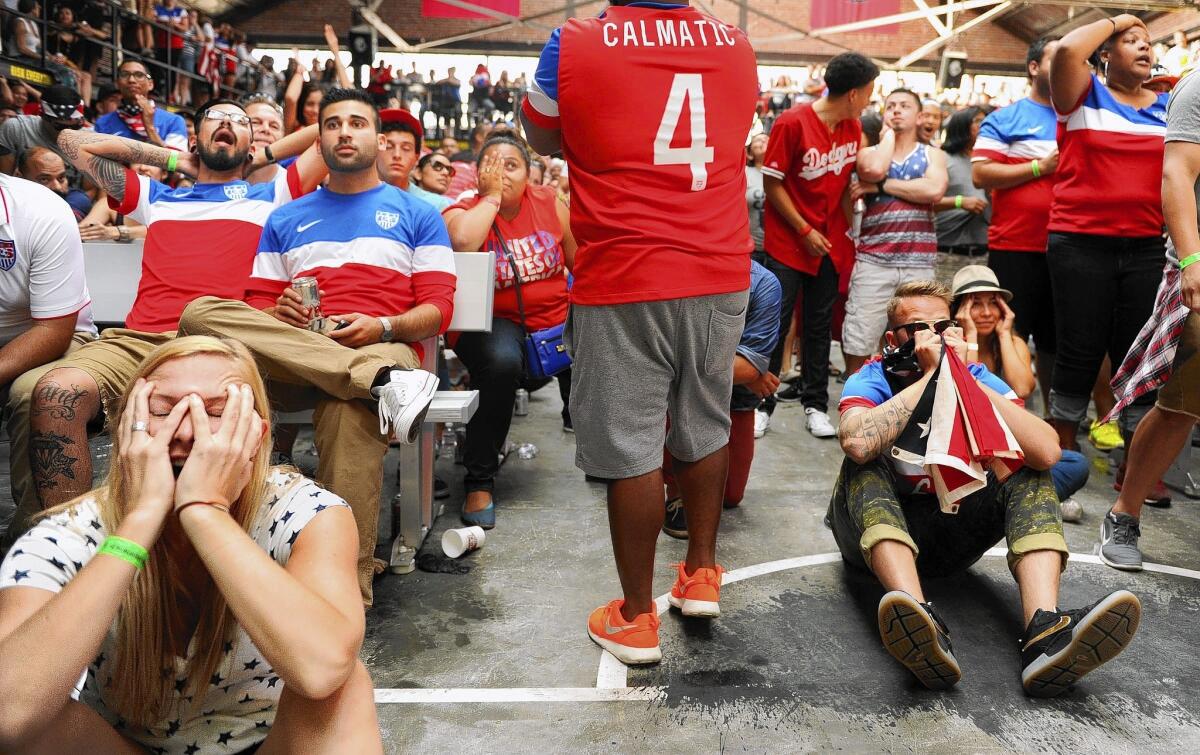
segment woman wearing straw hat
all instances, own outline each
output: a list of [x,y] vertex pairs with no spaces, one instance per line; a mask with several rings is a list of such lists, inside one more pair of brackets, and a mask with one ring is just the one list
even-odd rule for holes
[[[1024,400],[1037,388],[1030,351],[1024,339],[1013,334],[1015,315],[1007,303],[1012,300],[1013,293],[1000,287],[995,274],[990,268],[980,265],[969,265],[959,270],[953,281],[951,310],[963,330],[968,350],[968,362],[980,362],[1011,387]],[[1061,505],[1063,521],[1080,521],[1083,507],[1070,497],[1087,483],[1089,471],[1087,458],[1077,451],[1063,450],[1061,460],[1050,469]]]

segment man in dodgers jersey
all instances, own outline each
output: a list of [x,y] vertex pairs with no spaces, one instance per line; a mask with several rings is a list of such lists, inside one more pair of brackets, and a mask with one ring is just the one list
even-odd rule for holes
[[[30,458],[36,491],[20,490],[19,511],[31,512],[66,501],[91,488],[92,473],[86,433],[88,423],[99,414],[103,403],[120,395],[142,359],[154,348],[174,336],[183,307],[195,297],[209,294],[242,297],[261,230],[271,210],[316,187],[327,171],[319,155],[310,150],[271,183],[250,185],[242,177],[244,171],[259,167],[265,158],[256,154],[251,162],[251,125],[245,111],[234,101],[216,100],[197,111],[193,155],[113,136],[79,131],[62,131],[58,144],[76,168],[90,175],[108,194],[111,207],[148,227],[137,296],[123,327],[105,330],[99,340],[82,347],[38,381],[30,414],[31,449]],[[196,175],[196,186],[177,190],[135,173],[129,166],[139,163]],[[273,155],[288,157],[311,145],[317,129],[310,127],[275,143]]]
[[[779,335],[771,360],[771,371],[780,376],[788,332],[798,296],[802,291],[802,333],[803,353],[801,385],[781,391],[779,401],[802,400],[808,429],[815,437],[826,438],[836,434],[827,414],[831,330],[840,274],[854,265],[853,245],[847,237],[850,222],[844,210],[847,189],[855,172],[862,181],[878,181],[886,175],[893,136],[889,128],[883,135],[884,150],[868,147],[858,118],[871,99],[879,69],[868,58],[856,53],[843,53],[830,60],[824,75],[827,93],[814,102],[799,104],[779,116],[772,128],[762,171],[767,203],[764,213],[765,256],[761,261],[780,281],[783,290]],[[769,414],[775,410],[775,395],[766,397],[763,408]]]
[[975,185],[992,192],[992,217],[988,237],[988,265],[996,274],[1000,286],[1013,292],[1012,306],[1017,331],[1026,338],[1033,336],[1037,349],[1037,373],[1043,396],[1043,406],[1047,406],[1056,350],[1054,307],[1049,271],[1046,261],[1049,215],[1053,189],[1053,174],[1058,164],[1057,121],[1050,99],[1049,69],[1058,40],[1041,38],[1029,46],[1026,65],[1031,84],[1030,96],[988,115],[982,124],[972,155],[972,175]]
[[689,533],[688,555],[671,594],[672,604],[691,616],[718,616],[721,570],[715,560],[715,543],[727,470],[732,365],[746,310],[751,242],[745,194],[744,150],[758,92],[755,55],[743,33],[684,4],[616,2],[599,18],[569,20],[547,42],[522,113],[530,143],[544,155],[563,149],[572,182],[571,225],[578,242],[567,336],[575,362],[570,407],[577,438],[576,465],[591,475],[609,480],[608,505],[615,557],[624,597],[594,611],[588,621],[589,636],[625,663],[653,663],[661,659],[652,589],[655,541],[664,521],[662,459],[664,436],[685,501]]
[[[433,207],[379,179],[376,157],[385,142],[371,97],[360,90],[334,89],[323,97],[319,116],[321,151],[331,173],[328,186],[274,211],[265,225],[244,299],[203,297],[187,306],[180,320],[180,333],[221,336],[245,343],[271,385],[272,397],[291,408],[315,407],[314,424],[318,461],[317,479],[346,500],[354,511],[359,533],[358,575],[364,604],[371,605],[374,553],[388,429],[408,443],[419,431],[437,384],[437,377],[416,368],[421,364],[420,340],[443,333],[451,320],[456,277],[448,232]],[[308,331],[311,314],[290,282],[298,276],[315,276],[322,294],[321,309],[331,328],[346,322],[342,330]],[[368,401],[379,400],[378,418]]]

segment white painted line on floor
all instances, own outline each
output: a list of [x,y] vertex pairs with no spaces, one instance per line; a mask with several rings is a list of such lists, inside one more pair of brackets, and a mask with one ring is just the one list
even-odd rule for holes
[[375,703],[380,704],[447,704],[470,703],[499,703],[620,702],[659,701],[667,694],[665,687],[607,688],[552,688],[494,688],[466,689],[462,688],[422,689],[375,689]]
[[[747,579],[786,570],[837,562],[841,560],[840,551],[779,560],[743,567],[725,573],[722,580],[723,586]],[[628,687],[628,668],[607,651],[603,649],[598,669],[596,687],[604,690],[637,689]],[[1187,577],[1200,581],[1200,571],[1153,563],[1144,563],[1144,571]],[[1070,553],[1070,561],[1099,565],[1104,564],[1095,554]],[[667,594],[655,599],[657,614],[662,614],[668,609]],[[990,557],[1007,558],[1007,548],[990,548],[984,555]]]

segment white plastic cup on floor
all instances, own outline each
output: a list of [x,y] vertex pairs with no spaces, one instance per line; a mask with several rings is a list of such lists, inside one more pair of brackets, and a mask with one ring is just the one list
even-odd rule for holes
[[457,558],[482,547],[485,541],[486,535],[482,527],[476,526],[447,530],[442,537],[442,546],[444,554],[451,558]]

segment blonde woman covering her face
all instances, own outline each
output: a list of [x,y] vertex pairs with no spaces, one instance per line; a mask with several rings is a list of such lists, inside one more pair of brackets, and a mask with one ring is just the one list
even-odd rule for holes
[[[365,624],[354,571],[358,540],[352,515],[344,501],[290,470],[269,468],[270,438],[266,392],[249,352],[236,342],[193,336],[172,340],[149,354],[113,411],[113,464],[103,485],[52,510],[15,544],[0,569],[0,692],[8,702],[0,712],[0,750],[30,752],[144,752],[144,748],[197,751],[239,751],[260,744],[259,752],[381,752],[370,679],[357,657]],[[111,555],[109,536],[123,538],[125,555]],[[138,547],[148,552],[139,567]]]

